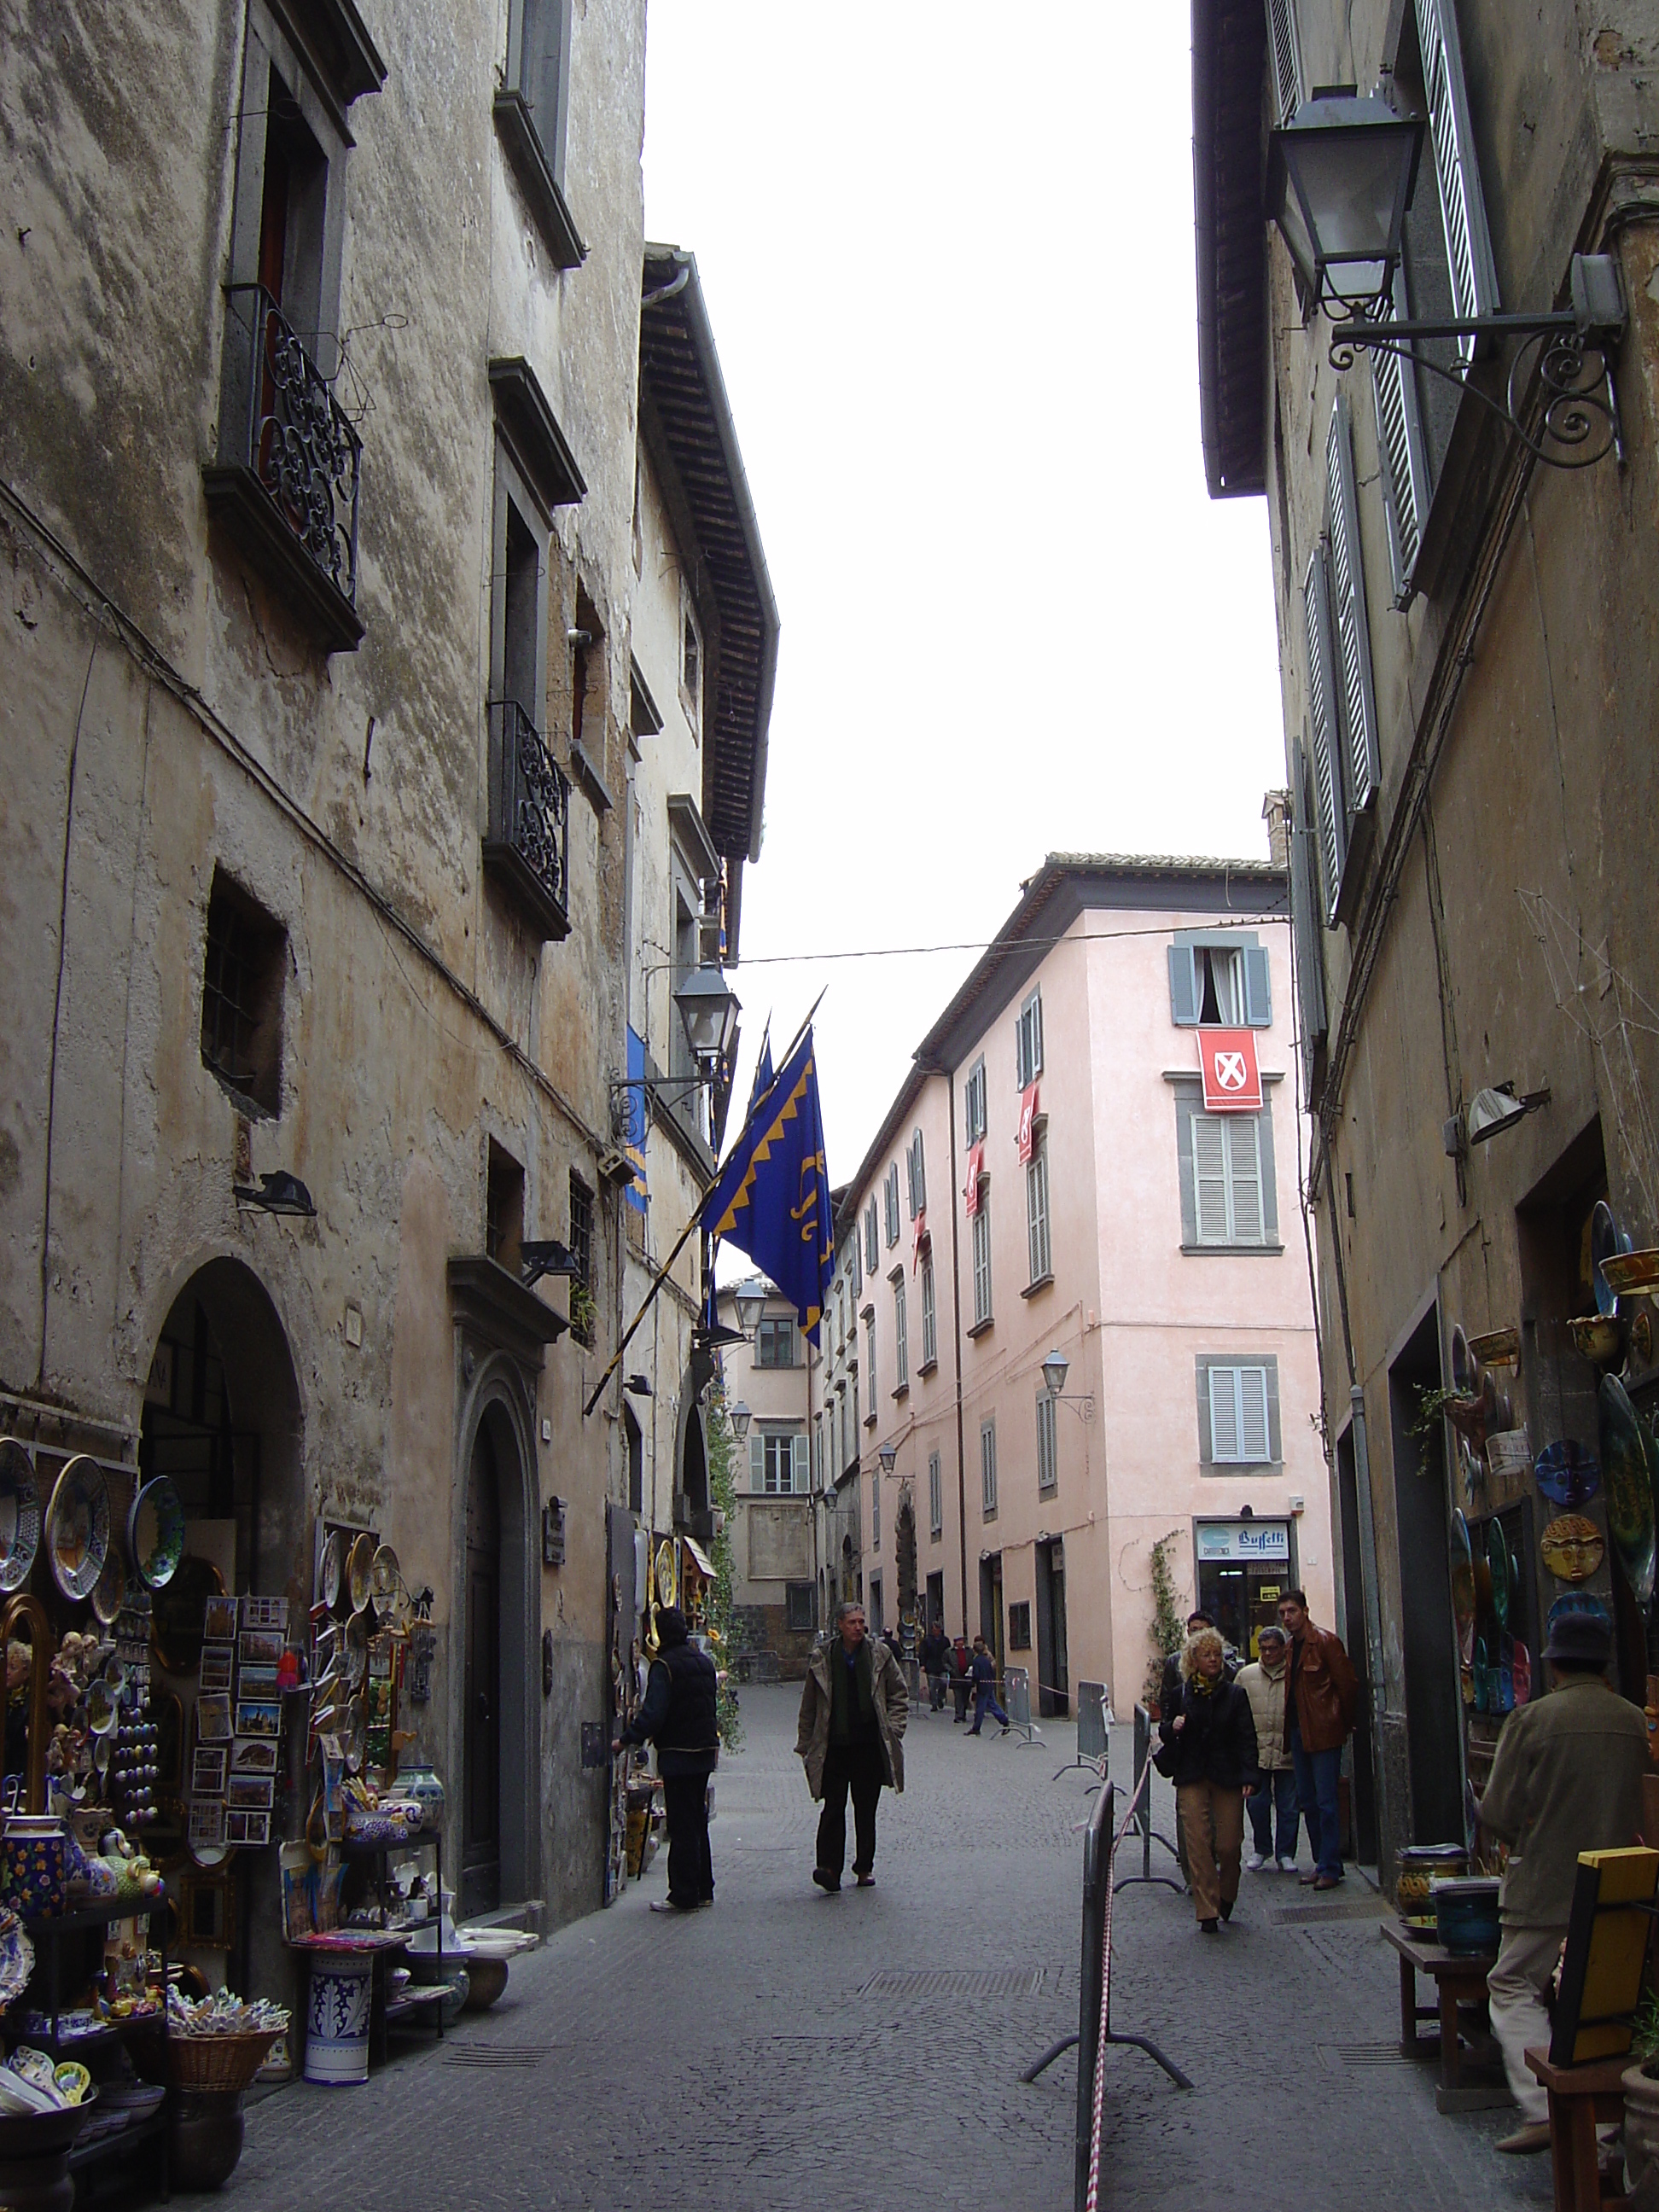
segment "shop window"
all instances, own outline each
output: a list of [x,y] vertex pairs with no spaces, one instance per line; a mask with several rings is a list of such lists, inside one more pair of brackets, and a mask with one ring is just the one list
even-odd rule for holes
[[764,1369],[789,1369],[795,1365],[795,1322],[791,1316],[766,1316],[760,1321],[757,1340],[757,1366]]
[[1007,1642],[1009,1650],[1025,1650],[1031,1649],[1030,1620],[1031,1607],[1029,1601],[1010,1602],[1007,1613]]
[[522,1165],[492,1139],[489,1144],[486,1188],[486,1255],[514,1273],[519,1273],[524,1216],[525,1176]]
[[791,1633],[800,1634],[811,1632],[817,1626],[816,1589],[812,1583],[790,1583],[786,1584],[786,1628]]
[[288,953],[286,933],[279,924],[221,872],[216,870],[210,900],[203,983],[200,1045],[202,1061],[240,1099],[264,1115],[276,1117],[281,1111],[283,995]]

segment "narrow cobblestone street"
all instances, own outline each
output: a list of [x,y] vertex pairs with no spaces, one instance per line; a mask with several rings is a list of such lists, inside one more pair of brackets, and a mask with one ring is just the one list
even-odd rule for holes
[[[252,2212],[331,2203],[344,2185],[363,2212],[446,2206],[620,2208],[659,2203],[731,2212],[787,2212],[843,2200],[880,2212],[937,2200],[963,2212],[1069,2208],[1075,2070],[1069,2054],[1029,2088],[1018,2073],[1077,2018],[1080,1822],[1089,1804],[1085,1771],[1054,1778],[1073,1746],[1071,1729],[1048,1723],[1042,1747],[966,1735],[947,1716],[912,1719],[906,1796],[883,1798],[877,1888],[823,1899],[809,1884],[813,1813],[792,1752],[795,1691],[744,1690],[745,1749],[722,1766],[714,1832],[717,1908],[681,1922],[647,1912],[665,1886],[661,1860],[615,1908],[567,1928],[514,1970],[507,1996],[436,2050],[404,2056],[360,2090],[284,2089],[250,2113],[244,2160],[221,2201]],[[1238,1917],[1218,1942],[1197,1937],[1188,1901],[1164,1888],[1124,1890],[1116,1908],[1115,2024],[1156,2038],[1195,2081],[1184,2095],[1137,2051],[1109,2056],[1104,2203],[1192,2212],[1249,2196],[1365,2212],[1404,2206],[1460,2212],[1549,2202],[1547,2161],[1505,2162],[1490,2149],[1510,2116],[1437,2117],[1429,2069],[1398,2059],[1394,1959],[1376,1933],[1382,1910],[1358,1879],[1317,1913],[1287,1876],[1248,1876]],[[1120,1731],[1113,1770],[1127,1778],[1130,1745]],[[1162,1792],[1156,1823],[1170,1833],[1172,1808]]]

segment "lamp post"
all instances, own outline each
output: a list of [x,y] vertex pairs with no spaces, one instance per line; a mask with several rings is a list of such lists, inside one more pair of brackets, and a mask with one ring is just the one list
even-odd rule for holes
[[753,1281],[743,1285],[734,1292],[734,1304],[739,1328],[746,1337],[753,1338],[763,1314],[766,1295],[763,1285]]
[[1086,1422],[1093,1418],[1094,1398],[1092,1394],[1064,1395],[1064,1385],[1069,1372],[1069,1362],[1058,1348],[1051,1349],[1040,1365],[1048,1396],[1054,1402],[1068,1404],[1076,1411],[1079,1419]]
[[878,1456],[882,1472],[885,1474],[892,1474],[896,1459],[896,1448],[890,1443],[878,1446]]
[[672,995],[694,1058],[701,1066],[707,1062],[718,1063],[730,1050],[741,1005],[717,963],[705,961]]
[[727,1417],[735,1439],[740,1443],[746,1438],[752,1418],[750,1410],[745,1402],[738,1401],[727,1409]]
[[[1393,313],[1394,282],[1401,260],[1405,216],[1414,191],[1425,126],[1420,118],[1399,116],[1378,94],[1358,97],[1345,88],[1307,100],[1269,140],[1267,203],[1309,298],[1334,324],[1328,358],[1339,373],[1352,366],[1356,349],[1389,350],[1478,395],[1540,461],[1567,469],[1590,465],[1611,449],[1625,459],[1611,361],[1629,323],[1615,260],[1610,255],[1573,254],[1570,268],[1570,307],[1536,313],[1501,313],[1418,320],[1398,319]],[[1455,338],[1480,342],[1508,337],[1520,338],[1501,402],[1467,378],[1471,346],[1455,371],[1415,349],[1419,341]],[[1522,426],[1516,384],[1534,349],[1542,404],[1537,436]]]

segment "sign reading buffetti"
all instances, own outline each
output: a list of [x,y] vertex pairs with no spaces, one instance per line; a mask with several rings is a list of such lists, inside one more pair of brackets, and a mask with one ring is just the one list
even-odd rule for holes
[[1206,1029],[1199,1030],[1198,1040],[1206,1112],[1259,1112],[1262,1106],[1262,1091],[1254,1030]]
[[1290,1562],[1290,1524],[1281,1522],[1200,1522],[1197,1528],[1197,1557],[1200,1561],[1249,1562]]

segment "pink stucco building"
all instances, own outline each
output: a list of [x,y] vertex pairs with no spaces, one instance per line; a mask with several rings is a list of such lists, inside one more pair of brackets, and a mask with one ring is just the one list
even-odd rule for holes
[[[1126,1713],[1148,1674],[1153,1544],[1164,1537],[1183,1611],[1195,1591],[1242,1646],[1269,1615],[1279,1589],[1299,1582],[1321,1621],[1334,1618],[1329,1495],[1321,1437],[1315,1321],[1298,1200],[1299,1122],[1285,869],[1276,862],[1051,855],[1034,875],[995,940],[929,1030],[860,1167],[839,1197],[837,1267],[812,1394],[811,1480],[817,1504],[820,1613],[853,1594],[885,1626],[914,1611],[987,1636],[1033,1676],[1033,1711],[1065,1710],[1079,1680],[1103,1681]],[[1053,1352],[1067,1364],[1058,1395],[1042,1371]],[[1221,1047],[1207,1101],[1200,1060]]]

